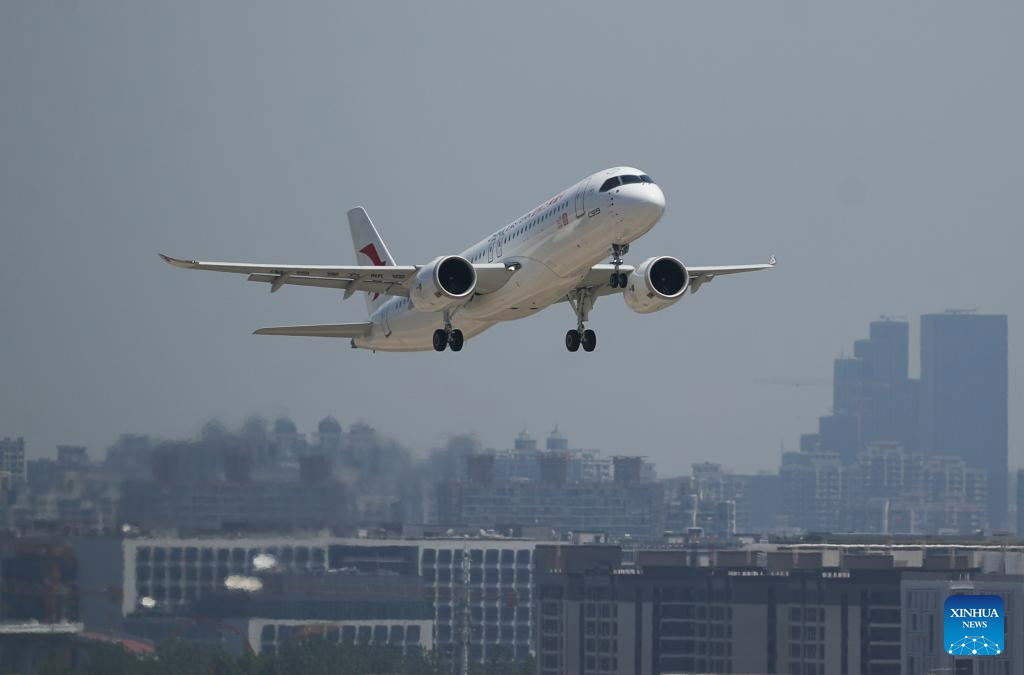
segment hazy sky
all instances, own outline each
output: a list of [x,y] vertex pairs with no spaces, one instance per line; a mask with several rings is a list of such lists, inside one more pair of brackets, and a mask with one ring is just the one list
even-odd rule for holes
[[[452,432],[475,431],[487,445],[505,447],[524,425],[540,438],[558,423],[574,445],[649,455],[666,476],[707,458],[740,470],[767,469],[830,409],[830,388],[759,385],[758,379],[830,379],[832,362],[881,314],[910,315],[915,343],[918,314],[958,306],[1010,314],[1011,466],[1024,460],[1018,424],[1024,355],[1017,347],[1024,182],[1023,3],[899,2],[465,3],[53,2],[0,2],[0,435],[25,436],[31,455],[53,454],[56,443],[87,443],[98,455],[122,431],[188,436],[213,415],[232,425],[251,412],[292,415],[306,431],[324,414],[371,423],[414,448],[430,448]],[[365,303],[326,289],[285,288],[275,295],[239,276],[181,271],[160,263],[157,253],[217,260],[335,264],[354,263],[344,211],[364,204],[401,264],[454,253],[591,172],[621,163],[641,167],[662,185],[669,205],[660,225],[633,246],[628,262],[668,253],[696,265],[759,262],[776,253],[779,269],[744,278],[721,278],[667,311],[636,316],[616,297],[600,299],[590,319],[600,343],[594,354],[567,353],[562,339],[575,320],[565,304],[485,333],[459,353],[376,354],[349,348],[347,341],[251,336],[260,325],[363,321]]]

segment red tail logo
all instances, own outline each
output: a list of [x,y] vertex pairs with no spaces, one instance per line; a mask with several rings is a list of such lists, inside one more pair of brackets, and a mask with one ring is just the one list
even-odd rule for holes
[[381,258],[373,243],[372,243],[359,250],[359,252],[364,254],[370,259],[374,266],[386,266],[386,264]]
[[[370,259],[374,266],[386,266],[385,262],[381,260],[380,256],[374,244],[372,242],[358,251]],[[372,300],[376,301],[380,294],[378,293],[374,293]]]

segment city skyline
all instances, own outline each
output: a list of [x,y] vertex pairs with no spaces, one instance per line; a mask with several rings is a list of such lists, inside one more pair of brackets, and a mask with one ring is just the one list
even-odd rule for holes
[[[922,354],[918,338],[923,339],[921,327],[926,320],[935,323],[935,317],[976,317],[989,323],[993,320],[1001,321],[1004,334],[1002,363],[1006,365],[1006,337],[1007,317],[1003,315],[980,314],[974,310],[947,310],[941,313],[922,313],[916,321],[905,316],[880,315],[870,322],[871,338],[866,340],[850,336],[849,343],[854,346],[843,348],[833,363],[833,378],[831,382],[816,376],[821,373],[807,373],[808,379],[765,380],[762,384],[788,390],[828,391],[832,404],[818,414],[818,423],[826,441],[843,443],[841,436],[850,433],[840,424],[825,424],[832,419],[840,420],[853,403],[852,392],[856,389],[858,396],[864,395],[857,384],[843,384],[850,378],[860,377],[848,369],[859,361],[854,356],[861,347],[869,352],[867,359],[896,358],[896,364],[885,367],[893,369],[877,382],[888,401],[891,396],[905,397],[912,394],[914,401],[912,411],[905,402],[893,409],[908,414],[906,418],[881,420],[870,425],[874,430],[864,430],[870,437],[885,440],[900,440],[908,450],[914,450],[919,442],[918,436],[929,433],[924,428],[924,411],[918,411],[916,402],[920,380]],[[344,419],[347,424],[366,424],[382,430],[385,435],[397,441],[417,456],[425,457],[453,437],[469,436],[477,440],[484,448],[498,450],[512,448],[516,441],[509,441],[524,432],[536,440],[543,440],[550,432],[558,430],[571,432],[576,447],[596,450],[610,457],[617,454],[641,454],[652,459],[663,468],[662,477],[683,476],[691,465],[717,457],[718,453],[704,449],[698,454],[679,456],[663,461],[643,446],[632,445],[625,447],[611,448],[589,443],[585,440],[594,435],[593,428],[572,429],[555,420],[549,426],[528,420],[515,427],[516,431],[503,439],[494,428],[487,432],[472,428],[454,429],[436,436],[432,442],[425,442],[414,433],[412,439],[403,438],[388,426],[385,418],[382,428],[365,418]],[[250,419],[262,419],[271,424],[277,419],[286,418],[294,422],[297,417],[283,412],[273,415],[253,411],[233,421],[214,416],[197,422],[193,432],[179,432],[173,436],[162,436],[139,429],[124,430],[115,434],[107,444],[92,448],[95,453],[113,446],[123,434],[139,434],[151,436],[156,440],[200,437],[204,427],[212,424],[240,430]],[[793,439],[780,439],[779,445],[756,466],[737,466],[724,462],[725,470],[742,473],[763,473],[777,470],[785,454],[800,447],[807,433],[806,429]],[[34,448],[31,439],[26,438],[24,451],[28,459],[55,456],[59,445],[87,445],[77,440],[64,441],[49,452]],[[884,338],[892,347],[871,347],[876,326],[894,326],[897,332],[894,336]],[[318,416],[297,418],[303,423],[296,423],[300,429],[312,429],[325,419],[345,418],[341,415],[328,411]],[[1008,464],[1011,469],[1024,466],[1024,452],[1015,454],[1009,445]],[[944,444],[934,452],[948,455],[951,451]],[[904,384],[888,384],[888,378],[901,377]],[[895,395],[890,389],[901,392],[912,385],[912,393]],[[913,431],[893,433],[894,426],[901,428],[907,427]],[[975,380],[980,383],[998,373],[993,372]],[[962,362],[954,348],[948,355]],[[888,350],[895,348],[897,352],[893,357],[886,355]],[[844,452],[853,453],[857,449],[848,445]],[[13,438],[24,438],[22,434],[14,433]],[[0,435],[11,435],[0,428]],[[804,417],[807,411],[794,415]],[[862,449],[870,438],[866,436]],[[901,371],[903,376],[891,374]],[[974,412],[975,418],[983,412]],[[1003,400],[1006,395],[1004,382]],[[1004,413],[1003,424],[1007,421]]]
[[[801,434],[798,451],[783,452],[776,469],[749,474],[712,461],[713,452],[691,464],[691,474],[661,471],[639,445],[623,453],[587,447],[558,426],[538,438],[523,429],[508,443],[486,446],[472,435],[456,436],[427,453],[411,451],[369,425],[356,422],[345,427],[333,415],[321,419],[314,429],[298,427],[292,419],[251,417],[235,429],[209,421],[197,438],[182,441],[124,435],[109,449],[103,462],[90,463],[86,447],[59,446],[57,460],[25,461],[24,442],[5,439],[0,447],[13,494],[27,475],[31,497],[16,500],[12,520],[21,528],[44,513],[58,521],[74,511],[69,502],[55,512],[45,499],[66,472],[93,474],[92,487],[74,496],[86,516],[76,523],[106,527],[124,512],[142,527],[199,531],[228,529],[239,523],[275,528],[348,528],[356,524],[427,523],[491,531],[526,525],[564,532],[587,530],[650,540],[665,532],[683,533],[699,529],[710,537],[728,539],[739,533],[839,532],[970,535],[980,531],[1008,531],[1020,523],[1010,520],[1005,432],[1007,400],[1006,378],[1007,317],[959,312],[922,315],[922,378],[909,377],[910,322],[887,317],[869,323],[867,338],[853,339],[853,354],[834,360],[833,412],[818,419],[818,430]],[[124,478],[117,488],[110,475]]]

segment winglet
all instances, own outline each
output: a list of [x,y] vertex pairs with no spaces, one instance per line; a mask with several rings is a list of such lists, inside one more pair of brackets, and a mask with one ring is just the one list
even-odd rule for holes
[[773,253],[770,257],[768,264],[772,266],[776,266],[776,258],[774,254]]
[[189,261],[187,260],[174,258],[161,253],[162,254],[158,254],[164,261],[173,266],[185,269],[191,268],[196,265],[196,261]]

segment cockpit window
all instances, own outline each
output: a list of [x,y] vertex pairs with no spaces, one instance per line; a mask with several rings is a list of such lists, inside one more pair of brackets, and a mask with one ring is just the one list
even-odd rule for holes
[[599,191],[605,192],[621,185],[644,183],[654,184],[653,179],[648,175],[625,175],[613,177],[606,180],[602,185]]

